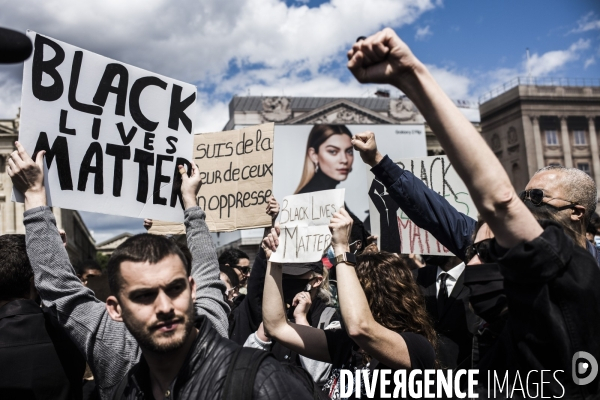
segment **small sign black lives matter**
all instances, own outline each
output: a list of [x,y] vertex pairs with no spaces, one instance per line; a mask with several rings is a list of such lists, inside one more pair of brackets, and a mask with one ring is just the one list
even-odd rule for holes
[[[196,113],[196,87],[122,63],[33,32],[27,32],[34,45],[34,54],[24,65],[21,122],[19,140],[30,154],[42,150],[46,151],[46,188],[50,205],[72,209],[135,217],[142,217],[177,222],[183,221],[183,209],[179,193],[172,184],[177,176],[177,164],[187,164],[192,157],[193,135],[193,123]],[[14,199],[22,201],[22,194],[14,192]]]

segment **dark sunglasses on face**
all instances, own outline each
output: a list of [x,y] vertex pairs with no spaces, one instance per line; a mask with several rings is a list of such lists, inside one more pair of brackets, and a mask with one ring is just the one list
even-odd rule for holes
[[[535,206],[538,207],[542,205],[547,205],[559,211],[567,209],[574,208],[578,203],[563,199],[557,198],[550,198],[544,195],[543,189],[531,189],[523,191],[519,194],[519,198],[523,201],[528,200]],[[571,204],[559,207],[558,207],[543,201],[544,198],[548,198],[553,201],[554,199],[568,202]]]
[[491,238],[489,239],[485,239],[479,242],[473,244],[467,247],[465,254],[466,258],[466,263],[470,262],[473,257],[478,256],[482,263],[488,263],[493,261],[490,254],[490,248],[492,240]]
[[241,271],[244,275],[248,275],[250,271],[250,267],[248,266],[235,266],[235,268]]

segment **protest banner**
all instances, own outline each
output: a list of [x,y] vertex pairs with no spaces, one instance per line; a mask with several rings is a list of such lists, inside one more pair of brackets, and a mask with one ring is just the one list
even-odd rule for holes
[[194,135],[194,161],[199,168],[203,184],[197,198],[197,203],[206,213],[206,222],[211,232],[226,232],[243,229],[271,226],[271,217],[265,213],[266,205],[273,190],[273,168],[274,124],[269,123],[235,130]]
[[[27,36],[33,41],[34,53],[24,64],[21,117],[19,140],[30,155],[45,149],[45,185],[49,204],[70,209],[177,222],[183,222],[183,207],[180,194],[175,181],[181,178],[176,165],[190,165],[193,142],[193,123],[196,113],[196,90],[194,86],[110,59],[28,30]],[[23,202],[23,195],[13,190],[13,200]]]
[[[388,240],[395,235],[390,233],[397,226],[400,244],[400,252],[404,254],[453,255],[432,234],[414,224],[391,198],[382,183],[376,180],[373,174],[369,172],[370,177],[369,182],[370,209],[372,234],[377,235],[380,248],[382,240]],[[443,197],[455,208],[460,212],[477,220],[477,211],[465,185],[462,181],[446,156],[430,156],[402,159],[395,162],[402,168],[412,173],[428,187]]]
[[323,253],[330,244],[331,234],[328,226],[332,217],[344,204],[345,189],[334,189],[289,196],[283,199],[280,212],[280,226],[279,245],[276,252],[272,254],[270,261],[281,263],[285,262],[292,263],[313,262],[321,260]]

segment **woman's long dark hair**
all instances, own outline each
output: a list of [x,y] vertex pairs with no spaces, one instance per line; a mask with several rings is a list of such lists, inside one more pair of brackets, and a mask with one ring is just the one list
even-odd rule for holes
[[335,125],[322,124],[318,125],[314,125],[310,132],[307,142],[307,145],[305,155],[305,159],[302,176],[299,184],[294,194],[298,194],[303,187],[312,179],[316,171],[315,166],[309,156],[309,149],[312,147],[317,154],[320,146],[331,136],[337,134],[346,134],[351,138],[352,134],[348,128],[344,125]]
[[357,257],[356,273],[367,298],[371,312],[375,321],[387,328],[399,332],[410,332],[422,335],[431,343],[433,347],[437,349],[437,336],[425,306],[425,300],[407,264],[402,258],[395,254],[383,252],[367,252]]

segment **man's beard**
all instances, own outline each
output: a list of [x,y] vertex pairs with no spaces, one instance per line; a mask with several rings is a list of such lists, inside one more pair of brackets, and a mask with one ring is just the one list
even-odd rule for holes
[[156,329],[148,328],[140,324],[132,323],[135,320],[124,315],[123,320],[128,330],[136,340],[141,348],[157,353],[164,354],[178,349],[183,345],[190,334],[194,326],[194,309],[192,305],[188,311],[184,318],[184,331],[182,336],[177,338],[172,337],[170,341],[157,342],[152,336]]
[[548,220],[553,221],[559,224],[563,227],[565,233],[575,241],[575,243],[579,243],[581,238],[582,233],[576,231],[568,213],[559,211],[544,203],[539,206],[534,206],[530,200],[526,199],[524,202],[526,206],[533,215],[538,221],[543,220]]

